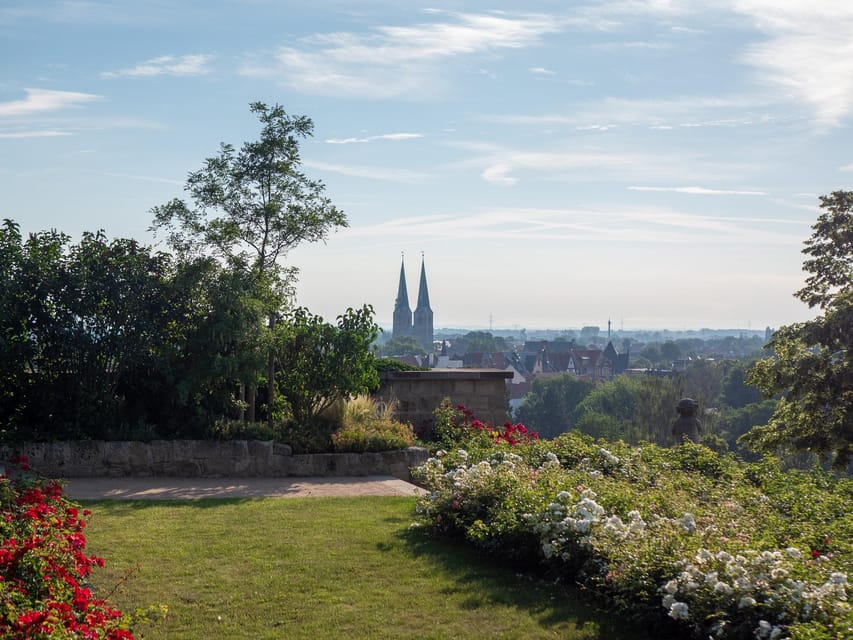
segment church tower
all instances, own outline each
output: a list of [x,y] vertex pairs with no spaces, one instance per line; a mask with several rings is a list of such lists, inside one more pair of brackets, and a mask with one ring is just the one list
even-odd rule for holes
[[413,334],[417,341],[428,353],[432,353],[434,349],[434,321],[433,312],[430,306],[429,296],[426,277],[424,260],[422,254],[422,261],[417,306],[414,312]]
[[398,338],[413,335],[412,330],[412,312],[409,303],[405,275],[404,264],[401,262],[398,290],[393,315],[392,338]]

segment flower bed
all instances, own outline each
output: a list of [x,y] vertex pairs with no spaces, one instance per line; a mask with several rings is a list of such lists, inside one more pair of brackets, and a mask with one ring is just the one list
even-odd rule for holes
[[581,584],[623,614],[673,637],[718,638],[853,638],[853,618],[847,598],[851,591],[847,577],[853,569],[853,482],[816,470],[810,473],[783,472],[772,458],[749,466],[690,443],[671,449],[600,442],[575,433],[550,441],[507,444],[441,451],[415,471],[415,477],[432,491],[419,502],[420,522],[440,534],[461,537],[496,557],[534,567],[549,579]]
[[103,559],[85,553],[86,541],[83,531],[89,511],[83,511],[64,498],[61,487],[57,483],[30,476],[27,460],[23,458],[15,461],[16,468],[0,476],[0,592],[0,637],[20,639],[99,639],[122,640],[134,638],[127,628],[128,621],[122,613],[94,595],[84,581],[95,566],[103,566]]

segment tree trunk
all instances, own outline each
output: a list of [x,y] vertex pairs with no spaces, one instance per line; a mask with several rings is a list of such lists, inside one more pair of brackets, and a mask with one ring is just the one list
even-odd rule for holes
[[[273,428],[273,412],[275,397],[275,360],[274,347],[271,346],[268,354],[268,373],[267,377],[268,387],[268,396],[267,423],[271,433]],[[270,333],[274,331],[276,324],[276,313],[271,313],[269,323]]]
[[254,423],[256,420],[256,389],[255,385],[251,385],[248,389],[248,412],[247,419],[249,423]]

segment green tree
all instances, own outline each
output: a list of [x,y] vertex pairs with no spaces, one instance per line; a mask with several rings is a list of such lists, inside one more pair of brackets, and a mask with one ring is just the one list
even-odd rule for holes
[[621,439],[635,444],[641,441],[647,441],[659,444],[668,444],[672,442],[670,426],[675,416],[674,408],[681,395],[675,382],[669,378],[652,376],[635,377],[631,376],[619,376],[611,380],[597,385],[578,406],[576,428],[583,433],[612,440]]
[[298,427],[311,426],[322,412],[337,401],[377,388],[379,383],[372,346],[380,330],[373,319],[373,309],[367,305],[357,310],[349,309],[332,324],[302,308],[292,310],[276,332],[275,350],[282,367],[277,373],[285,405],[283,409],[291,418],[293,424]]
[[393,338],[379,347],[377,353],[378,355],[387,357],[412,355],[417,356],[424,356],[428,355],[426,350],[418,343],[417,339],[412,336],[404,336]]
[[756,387],[747,383],[747,377],[750,365],[744,362],[739,361],[732,364],[725,376],[723,383],[722,394],[722,403],[728,407],[735,409],[743,408],[750,404],[761,401],[761,391]]
[[557,376],[537,378],[533,380],[531,391],[525,396],[517,413],[517,419],[544,438],[552,438],[573,428],[577,405],[594,389],[594,383],[569,374],[565,374]]
[[[219,155],[206,159],[203,168],[190,174],[185,187],[193,200],[194,208],[179,198],[153,209],[153,230],[167,230],[169,244],[183,256],[209,251],[224,260],[229,267],[247,272],[253,277],[254,289],[267,307],[268,329],[273,332],[280,313],[290,300],[292,283],[296,275],[295,267],[285,268],[278,262],[300,243],[324,240],[335,227],[347,226],[346,216],[325,196],[325,187],[321,182],[310,179],[301,172],[300,140],[313,135],[313,122],[307,116],[290,116],[280,105],[268,106],[260,101],[249,106],[262,125],[258,141],[244,143],[238,152],[231,144],[221,143]],[[269,408],[275,405],[275,350],[269,348],[267,365],[267,391]],[[268,419],[272,427],[272,413],[270,409]]]
[[0,347],[4,384],[14,392],[0,396],[0,418],[9,434],[36,439],[71,437],[110,437],[122,428],[124,396],[121,390],[133,371],[153,366],[158,352],[167,337],[169,299],[166,294],[170,259],[166,254],[154,253],[132,240],[118,239],[107,242],[102,233],[86,233],[79,244],[71,245],[69,237],[55,231],[32,234],[24,243],[14,222],[6,221],[0,234],[0,300],[4,301],[0,313]]
[[758,361],[750,372],[748,381],[758,386],[768,397],[783,394],[774,414],[765,426],[756,427],[743,437],[744,442],[757,449],[771,451],[779,449],[815,453],[831,460],[836,467],[845,467],[853,456],[853,341],[853,192],[838,191],[820,198],[823,211],[812,228],[814,233],[805,243],[803,269],[810,274],[795,296],[820,314],[815,319],[782,327],[773,336],[768,344],[775,356]]
[[495,337],[492,333],[483,331],[473,331],[462,336],[466,342],[466,353],[491,353],[504,351],[508,349],[508,345],[503,337]]
[[665,362],[671,363],[679,359],[682,353],[680,346],[675,341],[669,340],[660,345],[660,355]]

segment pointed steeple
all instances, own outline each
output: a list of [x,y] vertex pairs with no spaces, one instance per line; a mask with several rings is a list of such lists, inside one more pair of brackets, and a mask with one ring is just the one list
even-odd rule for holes
[[425,269],[424,258],[422,254],[422,263],[420,275],[418,298],[416,310],[427,310],[431,311]]
[[429,296],[426,277],[424,259],[422,253],[422,262],[417,306],[413,314],[413,334],[420,345],[430,353],[434,350],[433,312],[430,306]]
[[401,265],[398,289],[393,315],[392,337],[395,338],[412,335],[412,311],[409,305],[404,265],[404,263],[401,259]]

